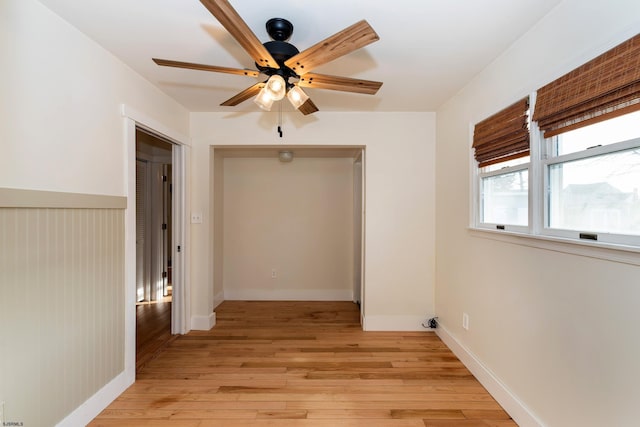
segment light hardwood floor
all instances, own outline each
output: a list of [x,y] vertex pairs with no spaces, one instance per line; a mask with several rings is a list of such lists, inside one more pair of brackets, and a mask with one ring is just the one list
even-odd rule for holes
[[171,335],[171,298],[164,298],[163,300],[150,303],[140,303],[136,305],[136,372],[140,372],[145,365],[162,351],[166,345],[177,337]]
[[95,419],[90,426],[126,425],[203,427],[208,426],[337,426],[496,427],[517,426],[509,416],[433,332],[361,332],[357,305],[347,302],[248,302],[226,301],[216,309],[217,325],[209,332],[192,332],[173,341],[155,358],[149,361],[138,374],[137,381]]

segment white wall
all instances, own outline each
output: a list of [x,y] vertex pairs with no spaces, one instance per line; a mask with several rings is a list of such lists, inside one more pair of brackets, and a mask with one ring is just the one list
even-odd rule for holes
[[[449,335],[460,344],[517,399],[521,399],[525,416],[515,420],[525,425],[572,426],[637,426],[637,405],[640,394],[640,335],[636,326],[640,323],[640,266],[564,253],[559,246],[546,250],[483,238],[486,234],[469,232],[469,204],[470,126],[640,31],[640,2],[627,0],[601,1],[568,0],[563,2],[457,95],[437,111],[437,267],[436,308],[440,323]],[[470,315],[469,331],[461,329],[462,312]]]
[[0,95],[0,142],[3,154],[0,158],[0,186],[5,187],[113,195],[124,195],[126,174],[124,161],[125,153],[121,107],[124,103],[180,132],[188,133],[188,116],[185,110],[94,42],[34,0],[3,0],[0,4]]
[[366,197],[365,292],[365,326],[369,329],[392,329],[399,330],[422,329],[420,323],[433,312],[435,209],[434,205],[435,175],[435,115],[431,113],[328,113],[320,111],[311,117],[303,117],[298,113],[284,115],[284,138],[278,138],[276,131],[277,114],[261,113],[242,114],[208,113],[191,113],[191,132],[194,162],[198,162],[198,169],[193,176],[193,197],[192,210],[204,211],[205,223],[192,228],[192,245],[202,251],[194,253],[192,276],[199,279],[193,281],[192,306],[194,316],[205,316],[213,310],[213,273],[207,270],[213,259],[207,242],[211,237],[211,224],[209,176],[210,160],[209,151],[211,145],[366,145],[366,167],[365,188]]
[[[224,266],[224,299],[247,300],[353,300],[353,158],[341,158],[295,157],[292,162],[282,163],[277,157],[267,158],[225,158],[224,163]],[[272,268],[277,274],[272,278]]]
[[[185,110],[98,45],[34,0],[1,0],[0,5],[0,160],[0,187],[61,192],[127,196],[127,165],[125,141],[125,123],[121,106],[125,104],[177,132],[188,133],[188,114]],[[28,382],[35,387],[28,393],[13,394],[6,387],[0,390],[0,400],[5,401],[5,420],[54,426],[64,415],[67,425],[82,425],[95,415],[95,411],[122,391],[130,379],[124,373],[95,382],[95,374],[81,375],[83,369],[90,373],[100,368],[76,364],[69,370],[44,348],[24,358],[53,372],[65,372],[59,381],[38,389],[37,383]],[[122,316],[126,297],[122,298],[124,277],[124,256],[121,250],[113,268],[105,269],[94,263],[95,271],[88,270],[79,285],[81,292],[73,297],[73,304],[46,304],[48,319],[64,318],[83,319],[80,315],[92,307]],[[28,270],[30,292],[38,296],[49,295],[52,283],[49,277],[74,277],[84,272],[77,263],[63,264],[33,263],[39,267]],[[84,355],[98,354],[93,362],[126,367],[124,343],[112,343],[117,355],[111,360],[100,360],[108,356],[92,343],[108,341],[113,334],[112,326],[91,328],[76,337]],[[43,344],[17,325],[14,335],[0,337],[1,349],[21,352]],[[71,236],[78,241],[89,239],[97,248],[106,249],[112,240],[122,243],[129,240],[120,226],[119,235],[97,238],[86,229],[84,234]],[[20,308],[22,317],[37,321],[42,314],[39,304],[30,304],[26,298]],[[51,327],[47,329],[46,339],[63,342],[70,329]],[[105,299],[100,296],[101,282],[116,287],[113,298]],[[22,347],[20,340],[36,340],[37,344]],[[1,282],[2,292],[7,291],[14,284]],[[58,256],[42,246],[43,256]],[[28,408],[29,414],[19,413],[17,408]],[[129,200],[129,209],[135,209],[135,203]],[[37,234],[31,237],[45,239],[45,235]],[[66,351],[76,352],[76,347],[67,347]],[[80,408],[74,407],[84,401]]]

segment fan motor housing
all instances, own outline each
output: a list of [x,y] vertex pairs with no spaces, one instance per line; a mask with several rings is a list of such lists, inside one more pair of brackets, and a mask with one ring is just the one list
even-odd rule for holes
[[284,62],[295,55],[299,53],[299,50],[293,45],[287,42],[281,41],[270,41],[268,42],[262,43],[269,52],[278,65],[283,66]]

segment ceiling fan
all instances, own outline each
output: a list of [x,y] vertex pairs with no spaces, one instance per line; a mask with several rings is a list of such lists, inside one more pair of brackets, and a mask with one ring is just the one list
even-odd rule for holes
[[301,52],[293,45],[287,42],[293,31],[293,26],[288,20],[281,18],[270,18],[266,24],[267,32],[273,40],[261,43],[245,22],[227,0],[201,0],[201,2],[245,50],[254,61],[258,70],[232,68],[153,58],[156,65],[257,77],[262,74],[269,77],[264,81],[258,82],[220,104],[224,106],[235,106],[255,96],[254,102],[263,109],[269,111],[274,101],[280,100],[286,96],[295,108],[305,115],[319,111],[316,106],[301,88],[316,88],[375,95],[383,82],[356,79],[309,72],[318,67],[378,40],[378,35],[364,19],[350,26]]

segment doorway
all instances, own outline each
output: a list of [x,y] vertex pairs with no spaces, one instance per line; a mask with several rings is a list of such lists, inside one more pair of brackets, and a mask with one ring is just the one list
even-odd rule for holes
[[173,172],[173,144],[137,127],[136,135],[136,297],[136,373],[171,340],[172,298],[172,250]]
[[[213,231],[213,264],[214,302],[219,303],[225,300],[298,300],[351,301],[363,308],[364,216],[364,146],[212,146],[210,164],[212,169]],[[288,161],[282,160],[280,151],[291,152]]]

